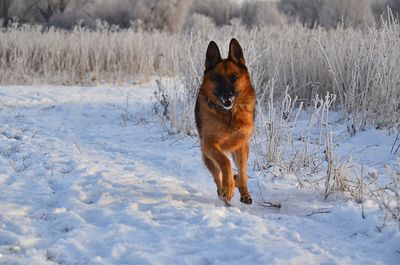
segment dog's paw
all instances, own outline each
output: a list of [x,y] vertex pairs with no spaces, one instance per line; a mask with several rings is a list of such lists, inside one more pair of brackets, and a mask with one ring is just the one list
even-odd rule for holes
[[241,202],[245,204],[251,205],[253,201],[250,195],[244,195],[246,196],[241,196],[240,201]]
[[226,185],[223,185],[220,198],[222,198],[223,201],[228,202],[231,200],[234,194],[235,186],[235,182],[232,178],[229,182],[224,184]]

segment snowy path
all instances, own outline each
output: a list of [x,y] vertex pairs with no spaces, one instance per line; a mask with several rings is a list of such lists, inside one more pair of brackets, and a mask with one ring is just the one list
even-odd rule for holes
[[[264,179],[259,180],[265,200],[282,204],[282,209],[266,208],[258,205],[246,206],[239,203],[236,193],[233,203],[236,207],[226,208],[217,198],[213,181],[203,166],[195,139],[187,138],[162,140],[163,134],[159,126],[138,124],[133,116],[125,125],[124,117],[127,96],[129,100],[128,111],[131,115],[152,101],[154,85],[149,84],[130,88],[93,87],[0,87],[0,264],[396,264],[400,259],[400,233],[392,226],[379,233],[375,227],[383,222],[381,212],[372,208],[367,212],[367,219],[362,219],[358,205],[339,198],[324,201],[317,191],[295,189],[289,185],[280,185]],[[248,184],[255,201],[261,202],[257,180],[251,177]],[[321,209],[328,213],[310,214]]]

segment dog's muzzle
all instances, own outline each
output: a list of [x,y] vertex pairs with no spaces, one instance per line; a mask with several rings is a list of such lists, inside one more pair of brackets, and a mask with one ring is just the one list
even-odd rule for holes
[[222,97],[219,99],[222,104],[223,107],[227,110],[231,109],[233,107],[234,103],[234,102],[236,98],[235,96],[230,96],[226,97]]

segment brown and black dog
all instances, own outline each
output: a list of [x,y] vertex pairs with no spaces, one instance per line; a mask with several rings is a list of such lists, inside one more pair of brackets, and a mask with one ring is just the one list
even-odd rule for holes
[[[222,60],[217,43],[210,41],[206,53],[205,69],[202,83],[199,90],[195,108],[196,125],[198,130],[203,159],[205,164],[213,176],[217,187],[218,196],[226,203],[230,201],[234,194],[235,185],[238,188],[241,196],[240,201],[246,204],[252,204],[252,199],[247,189],[247,163],[249,152],[249,140],[253,132],[256,99],[256,95],[252,86],[241,47],[236,39],[232,39],[229,46],[229,53],[228,58]],[[238,175],[233,175],[231,163],[227,156],[230,152],[238,170]]]

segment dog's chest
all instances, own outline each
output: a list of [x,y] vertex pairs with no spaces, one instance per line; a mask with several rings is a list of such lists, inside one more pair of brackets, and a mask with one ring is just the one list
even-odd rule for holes
[[213,121],[207,124],[204,129],[204,140],[216,143],[224,150],[229,151],[235,149],[248,141],[253,131],[253,119],[252,115],[247,112],[243,113],[233,112],[231,118],[229,113],[223,115],[219,114],[219,115],[213,117]]

